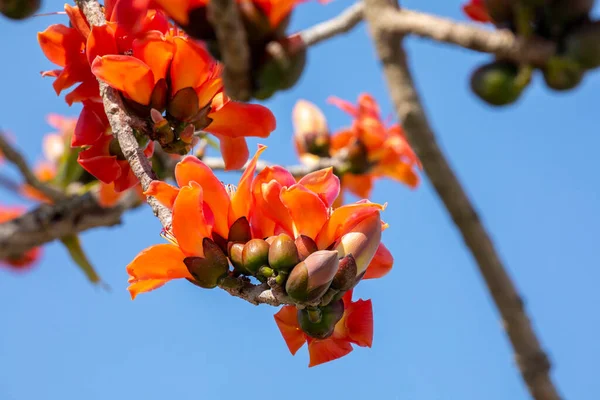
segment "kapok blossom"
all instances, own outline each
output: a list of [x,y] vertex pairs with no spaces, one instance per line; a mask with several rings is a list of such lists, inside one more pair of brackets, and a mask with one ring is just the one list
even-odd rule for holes
[[462,6],[463,12],[472,20],[478,22],[485,23],[492,22],[485,5],[483,0],[471,0]]
[[[0,260],[0,267],[3,266],[15,271],[24,271],[34,266],[39,260],[42,254],[42,247],[36,247],[27,251],[23,254],[21,256]],[[12,206],[13,207],[5,206],[0,206],[0,223],[6,222],[21,216],[26,211],[25,208]]]

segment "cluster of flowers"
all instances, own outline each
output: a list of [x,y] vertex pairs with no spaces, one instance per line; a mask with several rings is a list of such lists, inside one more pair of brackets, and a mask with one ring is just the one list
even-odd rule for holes
[[[593,21],[590,14],[596,0],[521,0],[517,1],[499,0],[471,0],[462,7],[467,16],[477,22],[492,23],[499,28],[508,29],[524,37],[535,35],[557,43],[559,54],[540,67],[546,85],[553,90],[563,91],[575,88],[582,81],[586,71],[600,67],[600,47],[597,40],[600,29],[600,21]],[[506,60],[498,59],[482,65],[473,72],[471,79],[472,91],[480,98],[491,105],[500,106],[514,103],[531,81],[531,67],[520,65]]]

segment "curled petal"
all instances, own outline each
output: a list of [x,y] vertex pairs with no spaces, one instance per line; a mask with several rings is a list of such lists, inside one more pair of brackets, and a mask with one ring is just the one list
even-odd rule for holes
[[82,11],[76,6],[72,6],[68,4],[65,4],[64,9],[69,19],[71,26],[77,30],[85,38],[89,37],[90,31],[90,27]]
[[115,30],[113,26],[109,24],[98,26],[93,26],[90,34],[87,39],[86,52],[88,62],[90,66],[97,57],[112,54],[119,54],[119,52],[116,43],[115,34]]
[[317,245],[319,249],[326,248],[345,233],[346,233],[361,220],[368,216],[379,212],[386,207],[379,204],[367,202],[358,202],[350,205],[345,205],[335,209],[319,233],[316,239]]
[[149,66],[142,61],[134,57],[121,55],[107,55],[102,57],[97,57],[92,64],[92,71],[96,77],[102,80],[115,89],[125,93],[130,98],[140,104],[145,105],[149,104],[154,86],[155,81],[152,71]]
[[170,244],[159,244],[148,248],[139,253],[136,257],[127,267],[127,272],[130,276],[129,281],[130,285],[129,290],[133,300],[140,293],[149,291],[161,286],[169,280],[183,278],[191,278],[187,268],[183,262],[185,255],[177,246]]
[[[104,136],[109,128],[109,124],[102,104],[91,102],[85,102],[83,108],[77,121],[71,143],[73,147],[93,145]],[[108,155],[108,148],[106,151],[106,155]]]
[[[170,72],[171,82],[171,95],[173,95],[181,89],[188,87],[196,88],[200,86],[209,78],[214,61],[206,49],[193,41],[183,37],[174,37],[175,51],[172,61]],[[195,68],[190,68],[191,64]]]
[[[285,188],[281,192],[280,196],[282,203],[287,207],[294,224],[294,235],[305,235],[311,238],[315,238],[327,220],[328,214],[327,207],[319,197],[318,195],[298,184]],[[321,249],[325,247],[318,247]]]
[[177,240],[180,248],[188,256],[197,256],[204,257],[202,242],[204,238],[211,237],[211,231],[206,219],[203,208],[203,190],[197,183],[191,182],[189,186],[185,186],[181,188],[173,206],[173,217],[172,226],[173,234]]
[[353,350],[351,345],[348,341],[331,338],[320,340],[313,339],[309,341],[308,347],[310,359],[309,367],[311,367],[331,361],[342,357],[348,354]]
[[100,100],[99,87],[98,82],[93,75],[89,75],[91,79],[87,79],[80,84],[75,89],[65,96],[65,100],[69,106],[76,102],[82,102],[86,100]]
[[225,166],[224,170],[227,171],[241,169],[248,159],[249,155],[248,147],[244,137],[233,138],[225,136],[219,136],[220,145],[220,149],[224,162]]
[[252,195],[251,194],[253,180],[257,162],[260,155],[267,147],[259,144],[257,151],[244,172],[241,177],[236,191],[231,198],[231,207],[229,213],[229,221],[231,223],[241,217],[248,217],[251,206]]
[[165,182],[161,181],[153,180],[150,184],[147,190],[143,194],[147,196],[151,196],[157,199],[161,204],[170,209],[172,209],[176,198],[179,193],[179,189],[172,186]]
[[323,199],[327,207],[331,207],[333,203],[340,193],[340,180],[333,172],[333,168],[331,167],[310,173],[304,177],[297,183],[316,193]]
[[391,271],[394,261],[393,257],[391,253],[383,243],[380,243],[374,256],[367,268],[363,279],[373,279],[380,278],[386,275]]
[[267,138],[276,127],[276,121],[272,112],[264,106],[231,101],[221,92],[214,97],[209,115],[212,121],[205,130],[211,133],[231,137],[256,137]]
[[295,355],[298,350],[306,343],[306,338],[299,326],[297,319],[297,309],[293,306],[283,306],[274,316],[277,325],[292,355]]
[[294,225],[290,213],[284,204],[281,199],[282,186],[277,180],[271,180],[270,182],[261,184],[261,190],[260,197],[256,196],[255,200],[263,213],[267,218],[275,222],[275,224],[283,229],[288,233],[293,234]]
[[83,168],[102,182],[106,183],[106,184],[114,182],[121,174],[121,168],[117,161],[115,156],[111,156],[107,153],[102,155],[103,152],[96,148],[98,146],[94,146],[89,149],[80,152],[78,156],[78,162]]
[[77,30],[60,24],[55,24],[50,26],[44,31],[38,33],[38,41],[45,56],[53,63],[64,68],[72,58],[78,56],[85,47],[83,39]]
[[162,78],[166,78],[168,69],[173,57],[175,47],[173,43],[169,41],[167,41],[164,35],[157,31],[152,31],[133,41],[133,56],[142,60],[145,64],[149,66],[153,73],[155,82]]

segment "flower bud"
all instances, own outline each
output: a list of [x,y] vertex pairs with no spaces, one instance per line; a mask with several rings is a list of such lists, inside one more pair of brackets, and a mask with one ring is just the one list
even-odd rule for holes
[[210,289],[216,287],[220,278],[226,275],[229,269],[227,258],[221,250],[212,240],[205,238],[203,242],[204,257],[185,257],[184,262],[190,273],[194,278],[194,283],[201,287]]
[[308,302],[316,300],[326,292],[330,285],[338,269],[338,255],[337,251],[320,250],[308,256],[306,259],[295,266],[289,276],[286,285],[286,292],[292,299],[298,302]]
[[300,260],[300,261],[304,261],[309,255],[317,251],[318,247],[313,239],[305,235],[301,235],[296,238],[295,242]]
[[557,91],[564,91],[573,89],[581,82],[584,76],[584,70],[577,62],[565,57],[555,57],[550,59],[543,70],[543,74],[546,85],[550,88]]
[[258,273],[260,275],[266,278],[269,278],[273,276],[274,274],[274,273],[273,269],[267,266],[263,266],[259,268]]
[[237,271],[247,272],[243,266],[242,257],[244,246],[244,244],[240,243],[233,243],[229,242],[228,249],[229,258],[232,264]]
[[507,105],[515,102],[520,96],[524,88],[517,84],[518,66],[510,62],[496,61],[495,62],[483,65],[476,69],[472,74],[470,83],[472,91],[481,99],[490,105],[499,106]]
[[330,136],[325,117],[321,110],[313,104],[304,100],[299,100],[294,107],[292,115],[294,130],[294,138],[297,148],[298,154],[308,153],[323,157],[329,156]]
[[[311,337],[318,339],[324,339],[332,335],[336,325],[342,317],[344,313],[344,307],[342,299],[332,303],[327,306],[316,309],[305,308],[305,309],[298,310],[297,316],[300,327],[304,333]],[[320,311],[320,317],[316,321],[314,316],[318,316]]]
[[248,242],[251,238],[251,231],[249,223],[246,217],[241,217],[235,221],[231,226],[229,231],[228,240],[230,242],[235,242],[244,243]]
[[190,87],[180,89],[170,100],[167,109],[168,112],[171,116],[180,121],[188,121],[198,114],[199,110],[199,101],[198,96],[194,89]]
[[254,274],[257,273],[260,267],[268,265],[269,244],[265,241],[261,239],[252,239],[245,244],[243,249],[242,256],[242,263],[245,269]]
[[295,244],[294,240],[285,234],[280,234],[270,244],[268,259],[270,267],[278,271],[282,271],[286,272],[292,269],[299,261],[298,251]]
[[158,110],[152,108],[150,111],[151,120],[153,121],[154,125],[154,133],[156,134],[156,138],[160,145],[163,146],[167,145],[174,141],[175,137],[171,127],[167,120],[166,120]]
[[192,144],[194,136],[195,130],[194,125],[190,124],[188,124],[179,134],[179,139],[185,143],[188,144]]
[[353,256],[356,267],[356,275],[360,274],[365,271],[376,252],[381,240],[381,221],[379,213],[375,213],[361,220],[350,232],[345,234],[339,239],[335,248],[341,258],[350,254]]
[[19,20],[27,18],[33,15],[40,8],[41,0],[0,0],[0,13],[7,17],[11,19]]
[[332,282],[331,287],[340,291],[346,291],[353,287],[356,280],[357,274],[357,267],[356,262],[352,254],[348,254],[339,260],[339,265],[338,270]]

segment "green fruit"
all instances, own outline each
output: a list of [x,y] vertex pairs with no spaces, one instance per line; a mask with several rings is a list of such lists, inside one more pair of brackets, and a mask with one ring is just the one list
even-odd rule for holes
[[303,332],[312,337],[318,339],[324,339],[332,335],[336,325],[342,317],[344,313],[344,307],[342,299],[323,307],[317,308],[310,308],[299,310],[297,314],[298,322]]
[[285,234],[281,234],[272,241],[270,245],[268,258],[269,264],[272,268],[278,271],[288,272],[300,261],[297,248],[293,239]]
[[263,266],[268,265],[269,244],[265,241],[261,239],[252,239],[245,244],[242,253],[242,262],[245,269],[254,274]]
[[508,105],[516,101],[522,93],[523,88],[517,84],[518,67],[514,64],[502,61],[497,61],[492,63],[483,65],[476,69],[472,74],[470,84],[473,92],[484,101],[491,105],[498,106]]
[[548,62],[543,71],[544,80],[549,88],[559,91],[566,91],[574,88],[582,81],[584,74],[584,69],[577,63],[571,60],[564,58],[555,58]]
[[29,17],[33,15],[40,8],[41,2],[40,0],[0,0],[0,13],[11,19],[17,20],[21,20]]

